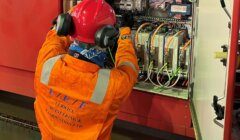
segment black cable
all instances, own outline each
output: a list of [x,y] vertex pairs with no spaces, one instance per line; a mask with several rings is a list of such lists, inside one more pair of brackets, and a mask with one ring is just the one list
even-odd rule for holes
[[226,10],[226,5],[224,0],[220,0],[221,6],[231,21],[231,16],[227,9]]
[[226,8],[226,5],[224,0],[220,0],[220,1],[222,8]]

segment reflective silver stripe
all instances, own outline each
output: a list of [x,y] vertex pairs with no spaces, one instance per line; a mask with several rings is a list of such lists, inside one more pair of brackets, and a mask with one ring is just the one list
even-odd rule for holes
[[124,66],[122,65],[127,66],[128,66],[132,68],[136,73],[138,73],[136,68],[132,62],[126,61],[127,62],[123,62],[118,66]]
[[43,65],[41,76],[41,80],[40,78],[41,83],[45,84],[46,85],[50,84],[49,83],[49,80],[51,72],[55,64],[60,57],[62,57],[62,55],[58,55],[58,56],[53,57],[47,60]]
[[108,69],[100,69],[98,73],[98,77],[96,85],[94,91],[90,100],[92,102],[97,104],[101,104],[102,103],[107,92],[110,76],[110,72],[112,72]]

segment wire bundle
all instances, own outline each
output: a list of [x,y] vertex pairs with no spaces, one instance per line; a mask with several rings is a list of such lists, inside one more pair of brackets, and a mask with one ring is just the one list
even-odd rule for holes
[[[149,64],[148,65],[146,70],[147,72],[147,76],[145,80],[143,81],[145,82],[149,81],[152,84],[157,87],[164,88],[171,88],[175,86],[176,86],[180,79],[182,74],[182,70],[179,66],[174,72],[173,70],[170,74],[170,70],[168,69],[168,65],[166,61],[165,62],[163,66],[157,70],[155,69],[154,71],[154,60],[151,59],[150,55],[154,55],[155,50],[154,41],[156,36],[160,29],[166,25],[169,25],[166,23],[162,23],[155,29],[149,33],[149,35],[148,40],[144,42],[144,48],[146,52],[144,52],[147,56],[146,58]],[[165,43],[165,38],[163,46],[164,48],[163,50],[163,54],[165,57],[167,56],[171,45],[175,37],[179,35],[185,31],[183,30],[181,30],[179,31],[167,39],[166,44]],[[135,44],[138,45],[139,45],[138,41],[138,37],[140,32],[143,27],[145,27],[149,25],[154,25],[150,23],[144,23],[138,28],[136,33],[135,36]],[[187,49],[191,42],[191,40],[188,40],[181,49],[181,51],[185,51]],[[160,77],[162,76],[162,79],[165,75],[164,73],[165,71],[168,79],[166,82],[163,82]],[[152,76],[155,72],[156,76],[156,81],[153,80]],[[165,33],[168,34],[169,34],[169,32]],[[165,34],[164,39],[166,36]],[[186,81],[185,79],[184,84]]]

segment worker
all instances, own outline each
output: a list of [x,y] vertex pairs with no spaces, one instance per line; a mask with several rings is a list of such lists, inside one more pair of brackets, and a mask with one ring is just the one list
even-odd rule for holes
[[[131,38],[130,21],[123,21],[119,30],[119,34],[117,42],[118,46],[115,58],[115,64],[114,68],[110,69],[105,68],[104,61],[108,56],[106,46],[113,41],[109,37],[108,31],[114,31],[115,28],[112,28],[116,23],[115,13],[109,4],[102,0],[92,1],[94,0],[85,0],[74,7],[70,14],[63,14],[58,17],[57,22],[53,29],[48,32],[46,39],[40,51],[38,56],[34,82],[36,97],[34,105],[37,122],[42,136],[42,140],[109,140],[114,121],[117,117],[121,104],[128,98],[137,79],[138,73],[138,67],[137,60]],[[66,36],[61,36],[63,34]]]

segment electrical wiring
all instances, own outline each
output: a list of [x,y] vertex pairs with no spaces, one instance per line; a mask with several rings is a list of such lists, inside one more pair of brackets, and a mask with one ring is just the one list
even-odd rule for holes
[[179,31],[169,38],[169,40],[165,47],[166,52],[168,52],[168,50],[170,46],[170,45],[172,42],[174,38],[175,37],[184,32],[182,29],[181,31]]
[[[155,85],[155,86],[159,86],[160,85],[161,87],[163,87],[163,86],[159,80],[159,78],[158,78],[160,73],[167,65],[167,63],[165,63],[160,69],[157,74],[157,80],[158,84],[160,84],[158,85],[156,85],[156,84],[152,82],[152,80],[149,81]],[[162,23],[164,24],[159,25],[157,29],[155,30],[153,34],[155,33],[156,35],[157,31],[158,30],[163,26],[167,24]],[[148,74],[148,77],[146,81],[149,79],[150,79],[151,74],[152,73]],[[167,74],[169,79],[170,79],[170,75],[167,69]],[[165,39],[163,41],[163,46],[164,46],[165,46]],[[164,36],[164,38],[166,37],[168,33],[167,32]],[[153,44],[152,39],[151,41],[151,46]],[[159,41],[160,42],[158,39],[157,42],[158,40],[157,45],[158,43],[160,47]],[[164,54],[164,47],[163,47],[163,56]],[[152,38],[151,39],[154,37],[152,35]]]
[[[172,87],[176,85],[180,78],[180,76],[178,76],[177,80],[171,85],[170,86],[172,79],[176,76],[176,72],[173,72],[173,73],[171,76],[167,68],[167,63],[165,63],[163,67],[158,71],[157,75],[158,78],[163,69],[166,69],[166,73],[168,77],[169,80],[163,84],[159,81],[159,78],[156,79],[159,85],[158,85],[152,81],[151,76],[152,76],[153,68],[153,62],[150,57],[151,53],[151,52],[153,49],[153,42],[157,33],[161,28],[162,27],[167,24],[164,23],[160,25],[155,30],[150,33],[149,32],[149,36],[148,41],[146,41],[144,46],[145,52],[146,56],[147,55],[150,62],[149,63],[149,65],[147,69],[147,76],[145,80],[143,81],[145,82],[149,80],[154,86],[161,87]],[[137,31],[135,41],[138,42],[138,34],[141,29],[145,26],[150,25],[150,23],[145,23],[140,26]],[[170,44],[175,36],[178,35],[184,31],[179,31],[170,38],[167,45],[171,45]]]
[[153,30],[153,31],[149,33],[149,37],[147,41],[146,40],[147,44],[146,46],[145,44],[146,48],[146,53],[148,57],[149,61],[149,66],[147,72],[147,80],[146,78],[145,83],[148,79],[152,84],[157,86],[151,79],[150,77],[152,73],[153,65],[153,61],[151,61],[151,56],[150,58],[151,54],[151,51],[150,53],[151,47],[150,49],[151,44],[151,40],[152,36],[155,32],[155,30]]
[[[149,54],[149,52],[148,44],[150,44],[148,40],[149,40],[149,38],[146,42],[145,39],[142,39],[144,37],[140,36],[141,41],[140,44],[138,39],[140,30],[144,27],[150,25],[155,26],[151,23],[145,23],[141,25],[137,30],[135,34],[135,43],[136,47],[140,49],[141,45],[143,44],[143,40],[145,41],[144,44],[144,51],[146,55],[147,53],[146,57],[149,61],[150,59],[151,58],[147,56],[151,56]],[[150,37],[152,32],[151,32],[149,36]]]
[[165,23],[161,23],[163,24],[160,24],[154,32],[151,38],[151,43],[150,47],[151,53],[155,52],[155,47],[152,45],[155,43],[153,43],[156,35],[159,30],[165,25],[169,25]]
[[147,72],[147,80],[146,78],[145,83],[146,81],[152,79],[150,77],[152,73],[153,65],[153,61],[149,60],[151,59],[150,56],[150,49],[149,51],[150,47],[149,49],[150,44],[149,40],[151,39],[151,36],[154,31],[152,31],[149,35],[149,37],[147,41],[146,40],[144,47],[145,45],[146,50],[146,54],[148,54],[149,66]]
[[181,50],[182,52],[186,50],[188,47],[189,45],[190,47],[191,40],[190,38],[190,40],[186,42],[184,46],[183,46]]
[[159,87],[163,87],[161,86],[160,86],[154,83],[151,79],[150,77],[149,80],[153,85]]
[[[168,30],[167,34],[166,32],[163,38],[163,42],[162,46],[163,50],[162,52],[163,60],[163,64],[164,62],[164,58],[165,50],[166,38],[170,33]],[[160,45],[160,44],[159,43],[159,45]]]
[[146,22],[148,23],[144,23],[141,25],[140,26],[137,30],[135,34],[134,42],[137,48],[138,44],[138,35],[142,28],[149,25],[154,25],[152,23]]
[[150,70],[151,72],[153,65],[152,67],[153,63],[151,62],[147,70],[147,78],[143,81],[145,82],[149,80],[150,78]]
[[182,30],[180,31],[179,31],[172,36],[167,40],[169,40],[165,47],[165,55],[167,55],[169,50],[170,45],[172,42],[174,38],[175,37],[182,33],[183,32],[185,31]]
[[[153,65],[153,61],[151,61],[150,64],[151,68],[150,66],[147,73],[148,75],[148,79],[147,77],[146,82],[148,80],[155,86],[159,87],[159,85],[158,85],[152,81],[151,77],[152,73]],[[151,38],[151,34],[149,36],[151,40],[150,48],[150,52],[149,56],[151,53],[151,47],[153,43],[152,40],[153,35],[152,37]],[[150,33],[152,33],[154,34],[152,35],[156,34],[157,33],[156,30],[158,30],[162,27],[159,27],[164,24],[162,24],[154,31]],[[158,45],[159,40],[156,41],[158,41],[157,43]]]
[[145,58],[146,60],[144,61],[150,61],[148,62],[149,64],[149,65],[147,69],[147,78],[143,81],[147,82],[145,81],[149,80],[151,74],[149,74],[149,69],[151,68],[152,70],[153,64],[152,63],[154,62],[149,62],[151,61],[150,54],[149,45],[150,47],[150,41],[149,41],[151,38],[151,36],[154,31],[153,29],[153,31],[149,33],[148,41],[147,39],[144,43],[144,48]]
[[150,77],[151,77],[152,73],[152,69],[149,69],[148,76],[149,74],[149,81],[155,86],[159,87],[159,85],[155,84]]
[[152,74],[153,65],[153,61],[152,61],[148,70],[147,75],[148,75],[146,81],[145,79],[145,83],[148,79],[154,86],[159,87],[163,87],[163,85],[160,85],[160,86],[153,82],[151,78],[150,78]]
[[159,80],[159,75],[167,65],[167,63],[165,63],[158,71],[157,76],[157,80],[158,84],[162,86],[163,88],[164,86]]
[[168,81],[170,83],[171,79],[172,79],[169,72],[168,68],[166,66],[166,72],[169,80],[164,84],[166,85],[164,86],[168,86],[169,84],[166,84]]
[[[179,68],[174,72],[173,73],[171,77],[169,73],[167,69],[167,71],[169,80],[163,84],[159,81],[159,77],[158,79],[160,72],[167,66],[166,62],[165,65],[158,71],[157,76],[157,80],[158,84],[162,86],[162,87],[171,88],[175,86],[178,82],[181,76],[180,74],[182,73],[178,71],[180,71],[180,68]],[[169,85],[174,77],[175,77],[177,73],[178,76],[175,82],[171,85]]]
[[[180,31],[179,31],[169,38],[168,39],[168,43],[167,43],[165,47],[164,45],[165,53],[164,52],[165,55],[163,56],[167,57],[170,45],[172,42],[174,38],[175,37],[185,31],[182,30]],[[164,86],[169,87],[169,84],[170,84],[173,77],[171,78],[169,78],[169,79],[164,85]],[[170,86],[171,87],[175,86],[179,80],[180,78],[180,76],[178,76],[178,77],[174,84]],[[168,77],[169,77],[169,73],[167,69],[166,71],[168,75]],[[162,85],[162,84],[158,79],[158,83]],[[158,75],[159,77],[159,72]]]
[[[167,82],[166,81],[164,85],[167,87],[171,84],[171,82],[175,75],[175,72],[173,72],[171,76],[168,76],[168,78],[169,78]],[[169,73],[169,72],[168,71],[168,73]]]
[[[146,55],[145,59],[149,59],[148,55],[149,57],[148,50],[148,41],[146,40],[144,44],[144,50],[146,51],[144,51]],[[152,67],[152,62],[150,62],[148,67],[147,70],[147,77],[144,81],[144,82],[148,81],[150,77],[149,70],[152,69],[153,65]]]
[[113,63],[114,63],[115,66],[115,61],[112,54],[110,47],[108,47],[108,50]]
[[[153,65],[153,61],[150,56],[151,56],[152,53],[155,52],[154,43],[156,36],[156,35],[163,26],[168,25],[165,23],[161,23],[156,29],[149,33],[149,35],[148,40],[144,42],[144,52],[146,56],[145,57],[145,62],[149,64],[147,68],[146,66],[145,68],[147,72],[147,76],[145,80],[143,81],[145,82],[149,81],[150,83],[156,87],[163,88],[171,88],[177,85],[181,77],[181,72],[180,68],[170,73],[170,72],[167,67],[167,63],[165,62],[163,66],[157,71],[156,80],[157,78],[157,83],[153,81],[152,77],[154,72]],[[167,41],[164,39],[163,50],[163,56],[167,54],[169,50],[170,46],[174,39],[174,37],[175,37],[184,32],[184,30],[181,30],[179,31],[167,39]],[[141,37],[142,39],[142,36],[139,36],[139,33],[142,28],[146,26],[151,25],[151,23],[144,23],[138,28],[135,37],[135,42],[138,46],[139,44],[139,40],[137,40]],[[160,75],[163,71],[165,72],[168,78],[168,79],[166,82],[160,81]],[[191,42],[191,40],[190,40],[186,42],[182,48],[182,50],[184,50],[188,47]],[[160,41],[158,40],[157,44],[162,41]],[[165,38],[167,35],[166,33],[164,38]],[[141,38],[141,44],[143,43]],[[159,45],[162,46],[162,45],[163,44]]]
[[[146,43],[144,42],[143,41],[143,37],[141,36],[143,35],[139,36],[138,44],[141,45]],[[140,43],[139,44],[139,42],[140,42]]]
[[181,76],[180,75],[179,73],[177,79],[175,82],[175,83],[170,86],[167,87],[170,88],[171,88],[175,86],[178,82]]
[[[177,84],[180,79],[181,76],[181,71],[179,70],[181,70],[179,67],[177,71],[178,75],[178,76],[175,82],[176,83],[171,84],[173,85],[168,86],[168,88],[172,88],[173,87]],[[176,76],[174,74],[172,78]],[[180,71],[180,72],[179,72],[179,71]]]
[[171,84],[171,85],[175,83],[176,79],[173,79],[170,84]]
[[147,51],[149,62],[150,64],[151,58],[151,42],[152,44],[151,40],[152,36],[155,31],[156,30],[154,30],[150,32],[147,42],[148,42],[147,47]]
[[[167,63],[166,63],[162,66],[157,73],[157,83],[160,85],[158,85],[152,81],[151,77],[153,70],[152,71],[153,67],[153,61],[151,61],[149,66],[147,70],[147,79],[146,77],[145,82],[149,80],[154,86],[161,87],[170,88],[175,86],[178,82],[181,76],[179,72],[180,68],[179,68],[174,72],[173,72],[171,76],[167,68]],[[144,45],[147,47],[150,46],[150,49],[152,52],[153,48],[152,50],[153,46],[153,43],[154,37],[159,30],[159,29],[165,25],[167,24],[161,24],[158,28],[149,34],[149,38],[151,39],[150,45],[148,42],[148,45]],[[168,77],[168,81],[163,84],[159,79],[160,73],[165,69],[166,69],[166,73]],[[168,46],[169,46],[175,36],[176,36],[183,32],[184,31],[179,31],[170,38],[169,39],[167,45]],[[178,76],[176,80],[175,80],[173,84],[171,84],[172,79],[176,76],[177,74]],[[148,51],[146,51],[146,54],[150,55]],[[168,49],[168,48],[169,47],[165,48]],[[187,45],[190,43],[186,44]]]
[[180,75],[178,73],[178,78],[177,79],[173,85],[173,86],[171,85],[172,86],[168,86],[170,85],[173,78],[175,77],[178,72],[179,72],[180,68],[179,68],[174,72],[173,73],[171,77],[170,77],[168,81],[164,84],[166,87],[171,87],[175,86],[179,80],[180,79]]

